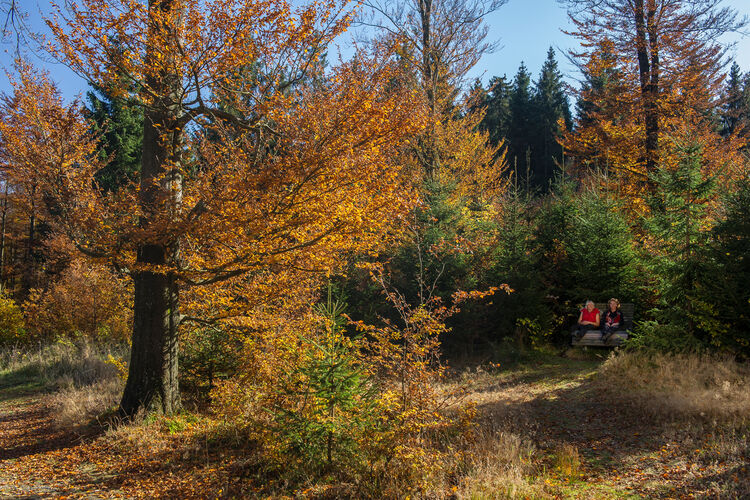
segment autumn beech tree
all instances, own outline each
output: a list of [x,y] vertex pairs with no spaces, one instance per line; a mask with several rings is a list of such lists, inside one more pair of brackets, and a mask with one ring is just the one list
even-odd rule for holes
[[97,169],[96,163],[90,161],[89,156],[96,150],[96,146],[83,119],[78,105],[66,106],[60,94],[50,81],[46,73],[36,74],[36,70],[27,61],[19,60],[15,64],[18,76],[10,80],[13,93],[0,97],[0,166],[6,186],[6,198],[10,190],[15,208],[24,217],[27,228],[26,232],[21,287],[21,293],[24,297],[35,284],[35,264],[40,238],[40,227],[49,224],[50,213],[59,213],[59,205],[52,200],[69,196],[64,187],[77,183],[87,169]]
[[266,309],[307,295],[316,275],[336,269],[343,251],[373,251],[391,231],[393,221],[410,207],[411,195],[400,185],[390,149],[422,126],[422,114],[387,53],[374,48],[323,73],[318,60],[330,41],[347,28],[352,12],[344,1],[317,2],[295,10],[283,0],[109,0],[85,0],[59,7],[48,22],[54,36],[47,49],[99,88],[137,89],[144,116],[141,175],[136,185],[110,193],[97,188],[92,171],[88,180],[69,187],[76,194],[60,201],[58,225],[82,252],[129,272],[134,282],[134,318],[131,361],[120,410],[126,417],[142,411],[172,413],[180,407],[178,384],[178,327],[185,322],[247,321],[255,330]]
[[[721,6],[723,0],[563,0],[569,7],[569,15],[575,27],[569,34],[581,39],[582,49],[571,54],[579,61],[587,80],[580,97],[587,102],[586,124],[581,123],[577,133],[566,136],[566,146],[575,153],[586,152],[584,159],[592,159],[592,153],[602,167],[607,166],[627,172],[643,184],[663,159],[664,149],[664,137],[671,134],[674,122],[700,118],[715,107],[720,85],[725,50],[718,41],[723,34],[742,28],[746,22],[731,8]],[[624,161],[617,151],[629,151]],[[700,128],[706,123],[695,123]]]

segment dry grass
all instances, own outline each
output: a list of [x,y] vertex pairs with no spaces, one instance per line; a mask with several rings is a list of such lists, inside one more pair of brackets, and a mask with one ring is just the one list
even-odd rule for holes
[[[470,389],[469,399],[481,407],[477,439],[467,447],[464,467],[456,473],[454,494],[459,498],[615,498],[636,492],[647,497],[677,497],[693,492],[696,498],[750,498],[750,467],[746,466],[750,443],[750,367],[725,357],[648,355],[626,352],[616,353],[599,366],[588,352],[565,357],[559,364],[553,360],[543,360],[509,370],[498,369],[493,366],[465,371],[459,380]],[[617,415],[609,428],[600,426],[600,418],[607,407]],[[570,425],[570,421],[582,423],[591,422],[594,427],[585,433]]]
[[652,414],[671,417],[713,420],[740,425],[747,424],[750,417],[750,365],[738,363],[729,357],[688,354],[673,355],[620,352],[610,356],[600,369],[599,381],[620,397],[627,395]]
[[70,427],[87,423],[116,406],[122,394],[124,385],[118,376],[110,377],[95,383],[79,387],[71,384],[50,395],[48,401],[58,425],[62,427]]
[[66,342],[44,345],[30,349],[10,347],[0,351],[0,373],[11,380],[17,385],[20,380],[26,379],[51,393],[45,398],[58,425],[64,427],[86,424],[98,415],[110,409],[117,403],[123,388],[123,383],[118,368],[112,361],[126,359],[128,350],[126,345],[100,345],[84,342],[75,344]]
[[539,489],[525,479],[533,473],[536,450],[532,442],[515,434],[503,432],[494,432],[480,428],[473,443],[464,452],[464,466],[457,485],[453,491],[459,499],[493,499],[539,497]]
[[[750,475],[746,464],[750,446],[750,367],[719,357],[648,355],[624,352],[611,356],[602,366],[588,359],[545,358],[508,370],[493,364],[465,371],[448,384],[461,384],[469,390],[468,399],[476,405],[480,415],[472,432],[441,434],[438,444],[445,458],[425,490],[414,493],[414,498],[505,499],[516,498],[617,498],[633,495],[649,498],[750,498]],[[288,480],[283,470],[267,469],[261,450],[249,445],[246,439],[231,439],[223,434],[238,431],[207,415],[183,414],[172,417],[150,417],[112,428],[100,442],[108,454],[128,457],[129,464],[137,461],[144,477],[159,472],[166,461],[213,481],[207,495],[232,482],[232,497],[254,496],[257,487],[273,498],[294,493],[299,498],[330,498],[363,497],[362,489],[331,476],[302,485]],[[57,391],[47,398],[60,425],[73,425],[84,422],[117,403],[122,383],[113,364],[105,361],[113,351],[89,346],[60,346],[36,353],[0,355],[1,369],[48,371],[47,379]],[[392,477],[387,485],[373,486],[371,497],[402,497],[414,488],[407,478]],[[601,417],[612,411],[612,427],[601,426]],[[647,412],[657,418],[640,418]]]

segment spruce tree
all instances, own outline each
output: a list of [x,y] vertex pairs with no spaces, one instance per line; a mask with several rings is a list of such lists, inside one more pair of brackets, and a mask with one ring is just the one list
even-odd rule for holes
[[714,180],[703,176],[701,169],[701,146],[694,143],[681,146],[680,150],[681,158],[676,169],[658,168],[650,177],[656,190],[650,200],[651,215],[645,223],[651,234],[651,245],[653,254],[650,258],[650,267],[656,279],[659,295],[659,306],[654,312],[658,321],[679,328],[689,338],[694,337],[705,341],[705,331],[701,331],[702,315],[700,283],[713,274],[711,259],[707,257],[705,250],[708,244],[709,233],[706,229],[708,222],[708,203],[714,191]]
[[569,250],[575,235],[575,226],[577,214],[577,200],[574,183],[564,177],[559,171],[549,193],[544,199],[538,214],[534,237],[534,257],[539,274],[539,280],[547,294],[549,315],[558,319],[563,318],[574,310],[575,302],[581,298],[571,296],[570,289],[576,285],[577,276],[570,264],[571,255]]
[[498,293],[493,299],[493,308],[490,320],[495,327],[496,336],[506,336],[512,333],[522,319],[530,320],[547,332],[552,327],[551,318],[547,313],[544,298],[546,292],[540,281],[540,275],[534,255],[534,232],[536,221],[536,212],[533,199],[528,190],[515,183],[508,192],[503,202],[503,210],[498,225],[500,238],[496,247],[493,266],[489,271],[491,284],[506,283],[515,291],[510,294]]
[[541,281],[550,300],[550,313],[562,319],[575,314],[578,306],[586,299],[602,302],[613,296],[625,301],[633,301],[636,297],[635,279],[638,267],[631,230],[617,203],[604,192],[596,188],[589,188],[577,193],[575,183],[558,176],[552,186],[552,190],[540,211],[536,233],[536,259]]
[[109,158],[109,163],[95,176],[101,188],[106,191],[115,191],[135,178],[140,171],[141,161],[143,126],[143,110],[135,98],[125,100],[120,98],[113,98],[109,91],[100,87],[94,87],[87,95],[88,106],[87,113],[94,133],[101,134],[102,140],[102,147],[101,154],[103,159]]
[[507,159],[516,176],[523,174],[529,166],[530,160],[529,155],[531,151],[532,143],[531,139],[535,129],[531,112],[532,102],[531,75],[522,61],[514,80],[509,102],[510,118],[510,124],[507,137],[509,141]]
[[746,84],[742,75],[738,64],[734,62],[731,67],[724,92],[724,101],[721,112],[722,135],[727,136],[734,133],[747,124],[749,106]]
[[562,160],[562,151],[557,139],[561,132],[558,121],[562,118],[566,128],[570,129],[572,122],[569,100],[565,92],[561,74],[558,68],[554,50],[550,47],[547,54],[547,58],[542,68],[539,79],[535,85],[533,100],[533,112],[534,124],[537,131],[532,138],[532,155],[533,181],[537,186],[546,187],[553,176],[556,164]]
[[638,267],[631,229],[618,203],[602,189],[591,188],[579,194],[571,241],[568,243],[569,265],[575,280],[569,290],[572,300],[581,301],[590,298],[603,302],[612,297],[618,298],[622,301],[631,302],[635,300],[637,293],[635,284]]
[[483,130],[488,132],[490,141],[493,145],[497,145],[503,140],[507,138],[511,123],[511,118],[510,101],[512,90],[512,86],[505,75],[501,77],[492,77],[489,83],[485,96],[484,105],[486,109],[486,113],[481,125]]
[[710,273],[703,282],[705,301],[705,312],[713,320],[708,326],[712,327],[710,331],[713,343],[721,347],[727,347],[746,356],[750,355],[750,268],[750,178],[746,178],[738,184],[737,191],[728,195],[724,202],[725,218],[713,228],[712,235],[711,256],[717,264],[715,272]]

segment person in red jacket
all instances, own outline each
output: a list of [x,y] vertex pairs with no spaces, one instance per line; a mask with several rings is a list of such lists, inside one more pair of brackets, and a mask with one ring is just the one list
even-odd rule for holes
[[598,329],[600,324],[600,311],[595,306],[594,302],[590,300],[587,300],[584,308],[580,310],[579,316],[576,329],[574,333],[577,339],[581,339],[585,334],[586,331]]
[[624,329],[624,317],[620,309],[620,304],[619,300],[615,298],[611,298],[608,302],[608,306],[603,318],[602,333],[602,340],[606,343],[616,331]]

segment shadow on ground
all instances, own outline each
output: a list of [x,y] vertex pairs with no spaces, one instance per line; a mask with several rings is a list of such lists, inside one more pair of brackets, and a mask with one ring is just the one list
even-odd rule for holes
[[[481,402],[477,407],[485,422],[495,428],[509,430],[532,440],[548,457],[545,468],[554,469],[554,453],[564,445],[576,447],[582,459],[581,476],[624,488],[622,493],[656,497],[699,497],[706,496],[736,498],[737,492],[750,491],[750,476],[747,468],[728,464],[722,470],[720,462],[715,472],[698,468],[673,471],[676,466],[688,462],[693,450],[685,449],[683,455],[667,454],[665,450],[685,443],[694,444],[695,436],[682,428],[694,424],[645,411],[630,394],[617,393],[596,379],[596,363],[590,360],[572,361],[562,359],[558,362],[552,361],[499,378],[498,383],[486,388],[487,392],[498,391],[499,397],[496,401]],[[521,396],[511,397],[513,391],[519,392]]]

